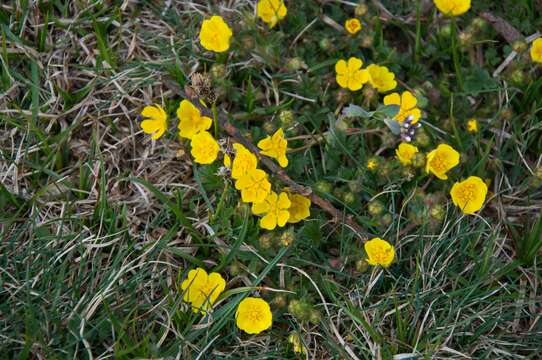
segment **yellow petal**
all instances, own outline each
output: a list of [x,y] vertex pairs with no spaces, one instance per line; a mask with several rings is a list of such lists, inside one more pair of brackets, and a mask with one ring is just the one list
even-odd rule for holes
[[415,108],[417,104],[417,99],[408,91],[406,91],[402,93],[401,104],[401,108],[405,110],[409,110]]
[[335,70],[337,74],[346,74],[348,71],[347,64],[345,60],[339,60],[335,65]]
[[270,230],[276,229],[275,228],[277,224],[277,219],[274,213],[267,213],[260,221],[260,226],[265,229]]
[[384,104],[387,105],[400,105],[401,103],[401,98],[399,94],[397,93],[393,93],[384,97]]
[[364,62],[360,59],[355,57],[350,57],[348,60],[348,71],[351,72],[358,70],[362,67],[363,63]]

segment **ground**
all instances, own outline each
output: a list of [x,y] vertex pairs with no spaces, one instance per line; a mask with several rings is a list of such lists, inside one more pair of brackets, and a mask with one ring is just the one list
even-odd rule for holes
[[[13,0],[0,3],[1,46],[0,51],[0,346],[2,358],[62,359],[149,358],[186,359],[350,359],[537,359],[542,349],[541,294],[542,68],[528,55],[531,43],[542,31],[542,2],[538,0],[473,1],[469,12],[451,19],[441,14],[431,1],[366,1],[366,9],[355,2],[319,0],[287,1],[288,14],[272,29],[256,16],[255,1],[123,1]],[[313,195],[309,218],[271,231],[261,228],[259,220],[242,201],[220,158],[211,165],[196,164],[190,152],[190,142],[178,136],[176,111],[182,99],[189,99],[215,120],[210,131],[224,146],[241,138],[253,144],[283,127],[288,143],[288,167],[282,173],[271,159],[260,160],[277,192],[287,187]],[[402,138],[394,134],[396,107],[382,107],[384,95],[409,90],[416,96],[422,115],[413,143],[423,155],[445,142],[461,153],[461,162],[442,181],[426,170],[423,156],[410,166],[400,164],[395,151]],[[366,84],[359,92],[340,88],[335,78],[335,63],[352,56],[388,67],[396,76],[398,88],[381,95]],[[207,316],[191,311],[180,286],[190,270],[199,267],[222,274],[227,286]],[[269,303],[274,317],[272,327],[256,335],[246,334],[236,326],[236,306],[247,296],[260,297]],[[482,210],[467,216],[451,202],[450,187],[469,176],[478,176],[489,186]],[[221,54],[204,50],[198,38],[202,20],[220,14],[233,30],[231,47]],[[155,141],[140,128],[144,106],[161,104],[169,115],[168,131]],[[393,244],[396,257],[389,267],[369,265],[363,243],[374,236]],[[203,106],[193,94],[195,72],[211,79],[216,106]],[[354,17],[361,20],[362,30],[353,36],[345,31],[343,22]],[[474,132],[468,121],[475,118],[478,129]]]

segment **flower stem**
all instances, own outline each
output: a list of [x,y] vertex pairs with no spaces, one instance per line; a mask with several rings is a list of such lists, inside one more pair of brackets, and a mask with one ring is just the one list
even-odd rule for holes
[[456,76],[460,91],[463,91],[463,80],[462,76],[457,43],[457,28],[456,19],[452,17],[452,25],[451,29],[452,33],[451,35],[452,47],[452,54],[456,75]]

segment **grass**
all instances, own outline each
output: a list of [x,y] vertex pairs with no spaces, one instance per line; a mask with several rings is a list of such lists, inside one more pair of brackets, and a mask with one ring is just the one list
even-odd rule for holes
[[[456,27],[437,13],[430,1],[370,1],[362,32],[353,38],[333,27],[353,16],[355,3],[335,1],[289,1],[287,17],[271,30],[253,16],[253,2],[241,0],[225,2],[79,1],[54,0],[46,1],[10,1],[0,4],[0,210],[0,358],[41,359],[90,358],[247,359],[375,359],[537,359],[542,348],[540,301],[542,102],[541,68],[530,61],[526,51],[518,55],[497,78],[491,75],[517,44],[508,44],[491,24],[480,20],[484,11],[500,16],[527,37],[542,29],[542,5],[539,0],[476,1],[468,14],[457,18],[458,43],[451,40]],[[220,165],[202,166],[191,163],[188,144],[177,139],[175,111],[181,98],[179,94],[195,71],[213,73],[218,113],[229,118],[253,143],[284,125],[291,149],[287,173],[300,184],[309,186],[365,229],[395,244],[396,260],[390,268],[367,267],[362,241],[348,226],[332,221],[318,206],[311,207],[311,218],[267,236],[230,182],[216,174]],[[418,169],[403,169],[393,157],[398,140],[377,116],[340,118],[341,112],[351,103],[373,112],[383,100],[366,90],[353,93],[339,89],[334,78],[334,62],[352,55],[389,67],[401,81],[398,90],[412,89],[425,113],[423,124],[427,142],[414,142],[424,153],[443,141],[461,151],[462,163],[444,183]],[[190,269],[199,267],[221,272],[228,284],[211,317],[193,313],[182,299],[180,284]],[[475,216],[464,216],[448,199],[452,182],[474,174],[491,181],[486,207]],[[248,295],[259,295],[272,304],[274,327],[251,337],[235,327],[236,305]],[[196,39],[203,16],[221,13],[235,31],[231,51],[217,56],[204,52]],[[162,104],[171,116],[169,132],[156,142],[139,129],[141,108],[152,102]],[[475,135],[466,132],[466,120],[478,117],[481,130]],[[289,338],[297,333],[308,354],[297,354]],[[378,156],[381,164],[374,173],[366,169],[367,159]],[[285,247],[278,238],[288,231],[295,233],[293,242]],[[382,212],[373,211],[376,203],[384,207]]]

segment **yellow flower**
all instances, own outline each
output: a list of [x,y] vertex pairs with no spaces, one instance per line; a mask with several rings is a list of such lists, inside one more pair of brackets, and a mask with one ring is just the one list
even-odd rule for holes
[[372,64],[367,67],[367,71],[369,72],[369,81],[373,88],[377,89],[381,93],[387,92],[396,88],[397,84],[395,80],[395,74],[388,69],[388,68],[384,66],[380,66]]
[[542,63],[542,38],[537,38],[533,43],[530,52],[531,57],[534,62]]
[[262,150],[261,153],[262,154],[276,159],[281,167],[285,168],[288,164],[288,160],[286,156],[287,144],[287,140],[284,138],[283,129],[279,128],[272,136],[268,136],[264,139],[258,142],[257,146]]
[[357,19],[355,18],[351,18],[346,21],[344,26],[348,33],[352,34],[353,35],[359,32],[362,28],[361,22]]
[[269,304],[264,300],[260,298],[248,297],[240,302],[236,312],[236,324],[238,328],[249,334],[257,334],[270,328],[272,324],[272,313]]
[[335,66],[336,76],[336,81],[342,88],[346,88],[352,91],[356,91],[361,89],[364,84],[368,82],[369,78],[369,72],[365,69],[361,69],[363,64],[362,60],[355,57],[348,58],[348,62],[342,59],[337,62]]
[[273,230],[276,226],[283,227],[289,219],[290,214],[288,211],[291,205],[288,195],[284,192],[282,192],[278,195],[274,192],[272,190],[263,202],[252,203],[252,212],[256,215],[260,215],[265,214],[263,218],[260,221],[260,226],[265,229],[269,230]]
[[310,216],[310,212],[311,200],[308,198],[299,194],[288,193],[289,201],[290,199],[291,204],[288,210],[289,216],[288,223],[297,223],[306,218]]
[[399,113],[395,116],[395,120],[401,123],[410,116],[412,116],[412,124],[417,123],[421,115],[421,110],[416,107],[417,103],[417,99],[413,94],[408,91],[404,91],[400,96],[399,93],[394,93],[387,95],[384,99],[384,105],[399,105],[400,107]]
[[236,181],[235,185],[236,189],[241,191],[241,197],[243,202],[249,203],[254,202],[258,203],[264,201],[271,190],[271,185],[267,178],[267,174],[263,170],[257,169],[251,169],[243,176]]
[[374,159],[369,159],[367,162],[367,169],[372,170],[370,171],[375,170],[378,166],[378,162]]
[[257,4],[257,14],[265,23],[269,24],[269,27],[272,28],[282,19],[287,15],[287,9],[283,0],[259,0]]
[[303,343],[298,333],[294,332],[292,332],[288,337],[288,341],[293,347],[294,352],[297,353],[303,354],[307,354],[307,349]]
[[231,175],[233,179],[239,179],[248,173],[248,172],[257,168],[257,159],[255,155],[247,149],[240,143],[232,144],[236,154],[232,164],[232,170]]
[[177,115],[180,121],[178,125],[179,132],[179,136],[184,138],[191,139],[196,134],[202,131],[204,131],[210,128],[212,124],[212,119],[205,116],[201,116],[200,110],[196,107],[188,100],[182,100],[177,110]]
[[471,0],[434,0],[435,5],[438,9],[440,11],[445,15],[450,16],[457,16],[461,15],[465,13],[470,9],[471,5]]
[[472,214],[481,209],[485,201],[488,189],[487,186],[481,178],[474,176],[472,176],[461,182],[456,182],[452,187],[450,192],[454,205],[458,206],[466,214]]
[[164,110],[160,105],[155,104],[151,106],[145,106],[140,115],[146,119],[141,122],[141,127],[146,134],[152,134],[151,139],[155,140],[161,137],[164,133],[167,128],[167,115]]
[[195,268],[197,269],[190,270],[186,279],[182,282],[181,287],[183,291],[183,300],[191,304],[194,312],[200,312],[205,315],[207,310],[211,308],[218,297],[224,290],[226,285],[225,281],[219,273],[214,273],[208,274],[203,268]]
[[440,179],[444,180],[448,179],[447,172],[459,164],[460,154],[454,149],[450,146],[446,144],[439,144],[438,147],[427,154],[426,163],[426,171],[432,173]]
[[233,34],[227,23],[219,16],[212,16],[211,18],[203,21],[200,32],[200,43],[205,49],[216,52],[223,52],[229,49],[230,45],[230,40]]
[[401,164],[406,166],[412,164],[412,160],[415,154],[419,152],[418,148],[416,146],[406,143],[401,143],[396,150],[396,154]]
[[364,247],[367,254],[367,260],[368,264],[373,265],[379,265],[384,267],[388,267],[392,263],[394,259],[394,247],[386,241],[379,238],[373,238],[365,243]]
[[205,131],[201,131],[192,137],[191,144],[191,153],[197,163],[204,164],[209,164],[213,163],[216,159],[218,155],[219,150],[219,146],[217,142],[209,132]]
[[472,118],[467,121],[467,128],[468,132],[472,133],[476,133],[479,131],[479,127],[477,119],[473,118]]

